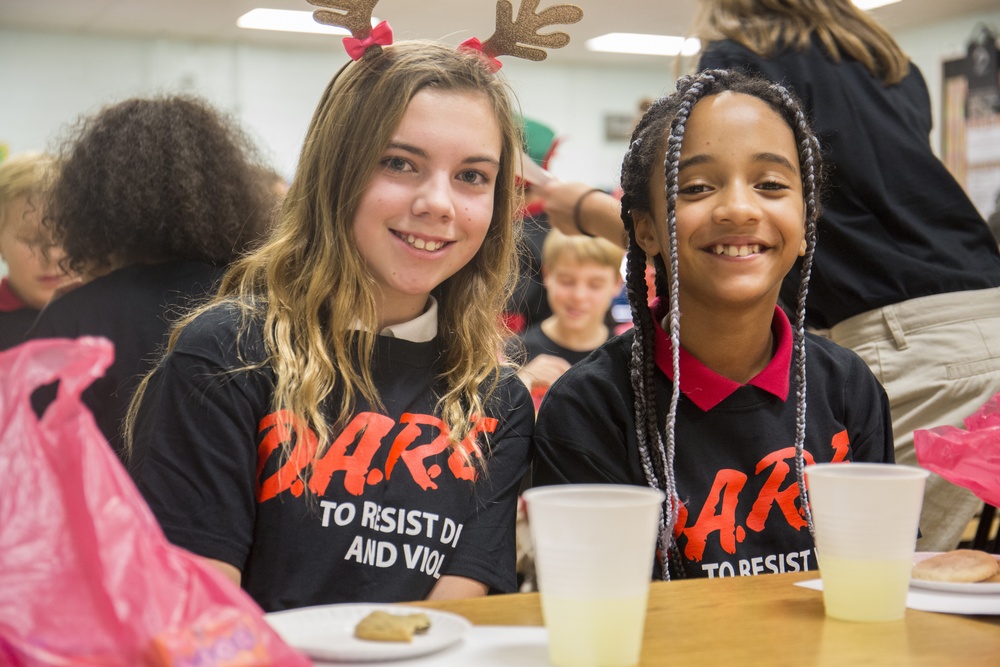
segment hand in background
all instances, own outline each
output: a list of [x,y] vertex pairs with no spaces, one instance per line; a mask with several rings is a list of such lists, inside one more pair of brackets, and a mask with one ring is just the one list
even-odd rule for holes
[[552,355],[542,354],[527,362],[518,372],[518,376],[530,390],[537,410],[540,404],[542,397],[550,385],[569,369],[571,364],[563,358]]
[[533,186],[530,195],[542,201],[544,210],[547,214],[552,227],[567,235],[582,234],[601,237],[623,247],[627,246],[622,223],[620,202],[611,195],[586,183],[553,179],[540,185]]

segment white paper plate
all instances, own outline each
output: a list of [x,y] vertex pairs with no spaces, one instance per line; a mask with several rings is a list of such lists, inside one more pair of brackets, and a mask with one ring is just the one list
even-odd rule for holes
[[[978,583],[963,583],[943,582],[912,579],[910,583],[912,588],[942,592],[966,594],[1000,594],[1000,582]],[[939,552],[916,552],[913,560],[914,564],[938,554]]]
[[[296,609],[265,614],[265,619],[289,645],[318,660],[341,662],[374,662],[418,657],[440,651],[460,641],[471,627],[470,622],[461,616],[436,610],[396,605],[376,604],[335,604]],[[354,628],[361,619],[377,609],[396,614],[425,613],[431,621],[430,629],[426,633],[415,635],[411,643],[367,641],[353,637]]]

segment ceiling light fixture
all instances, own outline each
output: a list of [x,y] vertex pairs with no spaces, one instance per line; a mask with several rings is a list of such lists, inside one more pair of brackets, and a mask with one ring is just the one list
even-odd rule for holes
[[312,11],[287,10],[256,8],[239,17],[236,25],[241,28],[281,31],[346,35],[350,35],[349,31],[344,28],[317,23],[314,19]]
[[587,40],[585,45],[588,50],[605,52],[650,55],[673,56],[681,55],[688,56],[696,54],[700,49],[700,39],[674,36],[627,33],[610,33]]
[[901,0],[852,0],[853,4],[859,8],[866,11],[886,5],[895,3]]

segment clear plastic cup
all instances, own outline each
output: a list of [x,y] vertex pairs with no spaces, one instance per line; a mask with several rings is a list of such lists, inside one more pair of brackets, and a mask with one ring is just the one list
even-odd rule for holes
[[900,620],[904,615],[927,471],[916,467],[888,464],[860,463],[836,464],[823,463],[806,466],[805,472],[811,510],[815,529],[815,540],[823,588],[824,606],[828,617],[851,621],[874,622]]
[[544,620],[549,633],[549,656],[551,664],[561,667],[628,667],[638,664],[662,502],[663,492],[645,487],[622,485],[563,485],[529,489],[524,495],[536,559],[536,570]]

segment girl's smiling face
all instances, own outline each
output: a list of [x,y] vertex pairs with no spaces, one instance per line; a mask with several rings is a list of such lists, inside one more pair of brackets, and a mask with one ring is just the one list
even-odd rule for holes
[[[681,311],[774,306],[784,277],[805,250],[805,208],[799,161],[793,131],[779,114],[758,98],[740,93],[724,92],[698,100],[687,121],[680,154],[676,208],[678,261]],[[660,254],[668,260],[669,238],[666,221],[665,177],[659,165],[650,180],[652,212],[636,214],[637,241],[649,255]]]
[[376,281],[379,327],[412,319],[424,310],[430,292],[470,262],[481,247],[493,218],[495,184],[501,163],[501,130],[486,96],[479,93],[425,89],[414,95],[362,196],[353,224],[353,235],[359,251]]

